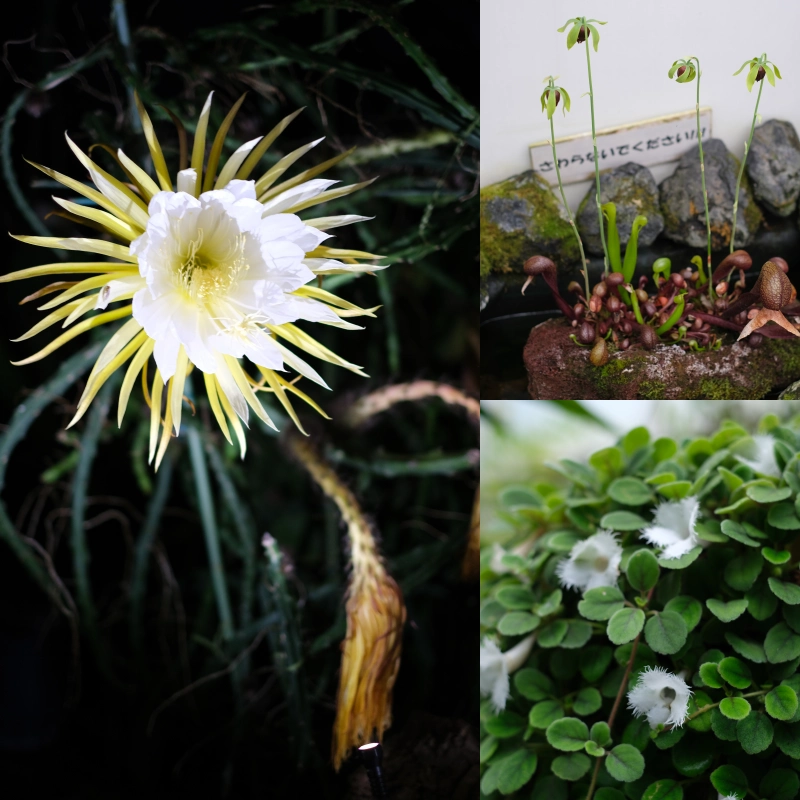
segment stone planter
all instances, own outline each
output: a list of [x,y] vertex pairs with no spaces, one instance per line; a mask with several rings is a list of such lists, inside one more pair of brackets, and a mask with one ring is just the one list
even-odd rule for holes
[[686,351],[678,345],[660,345],[651,351],[636,349],[614,352],[603,367],[594,367],[589,360],[589,348],[576,345],[569,337],[575,330],[562,318],[547,321],[532,328],[523,352],[523,358],[528,377],[528,389],[532,399],[759,399],[800,379],[800,341],[764,338],[759,348],[752,348],[746,341],[725,343],[718,351],[695,353]]

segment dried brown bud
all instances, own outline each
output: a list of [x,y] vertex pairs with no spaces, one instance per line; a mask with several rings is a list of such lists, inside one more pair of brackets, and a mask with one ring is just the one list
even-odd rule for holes
[[645,290],[640,288],[636,290],[636,294],[637,300],[641,303],[646,303],[649,299],[649,295]]
[[534,277],[548,273],[556,274],[556,265],[552,260],[544,256],[536,255],[527,260],[523,266],[523,272],[529,276]]
[[595,341],[595,325],[585,319],[581,324],[577,337],[579,342],[588,345]]
[[630,346],[630,341],[627,337],[621,341],[619,346],[621,350],[627,350]]
[[606,304],[607,309],[612,313],[616,313],[622,309],[623,305],[622,301],[617,297],[612,295],[607,299]]
[[597,333],[599,337],[604,337],[608,331],[609,327],[608,322],[604,320],[598,323],[597,329]]
[[745,339],[750,345],[751,347],[755,348],[759,347],[763,343],[764,337],[762,334],[755,332],[757,333],[752,333]]
[[678,288],[683,288],[686,284],[684,277],[679,273],[672,273],[670,277],[671,282]]
[[619,272],[611,272],[605,279],[606,284],[612,287],[618,286],[625,282],[625,279],[623,274]]
[[789,304],[796,293],[790,281],[778,265],[771,261],[767,261],[763,266],[758,279],[752,290],[764,307],[771,310],[778,310]]
[[567,288],[568,291],[582,296],[582,287],[577,281],[573,280],[569,284]]
[[632,334],[633,329],[633,325],[631,321],[626,319],[622,324],[621,327],[622,332],[626,335]]
[[590,361],[594,366],[599,367],[605,365],[609,359],[608,347],[605,339],[599,338],[593,347],[590,354]]
[[659,340],[655,329],[650,326],[643,326],[640,330],[640,338],[642,345],[645,349],[651,350],[657,345]]
[[605,282],[600,282],[594,286],[592,291],[594,295],[602,298],[607,296],[608,292],[608,287]]
[[785,259],[781,257],[771,257],[770,260],[771,261],[781,268],[782,271],[786,274],[788,274],[789,266]]
[[602,307],[602,299],[594,295],[589,299],[589,310],[594,313],[598,313]]
[[657,310],[655,304],[649,300],[642,305],[641,309],[643,314],[647,317],[651,317],[655,315]]
[[573,306],[573,310],[575,315],[576,320],[577,320],[584,316],[586,308],[582,303],[578,303]]

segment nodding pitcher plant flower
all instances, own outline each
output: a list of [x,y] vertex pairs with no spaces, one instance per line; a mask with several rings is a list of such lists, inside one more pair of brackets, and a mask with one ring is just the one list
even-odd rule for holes
[[680,59],[675,61],[672,65],[668,73],[669,80],[675,78],[678,83],[687,83],[692,81],[695,77],[697,73],[696,66],[692,63],[691,59]]
[[562,87],[555,84],[557,77],[549,76],[543,80],[549,84],[544,90],[540,98],[542,107],[542,111],[546,111],[548,120],[552,118],[556,108],[563,97],[562,111],[565,116],[570,109],[570,98],[568,92]]
[[570,551],[568,558],[559,562],[555,570],[563,587],[570,589],[578,589],[583,592],[603,586],[616,586],[622,554],[622,550],[614,534],[608,531],[601,531],[574,545]]
[[597,53],[600,35],[594,24],[604,25],[608,23],[593,19],[588,20],[584,17],[577,17],[568,20],[557,32],[564,32],[571,25],[567,40],[567,48],[570,49],[577,43],[582,43],[587,40],[591,36],[593,47]]
[[637,683],[628,694],[629,707],[636,717],[645,716],[653,730],[660,725],[670,725],[681,727],[688,714],[688,706],[691,690],[682,678],[661,667],[646,667],[639,676]]
[[663,502],[656,508],[652,525],[645,527],[641,532],[641,537],[651,544],[662,549],[661,557],[668,559],[680,558],[700,543],[695,529],[700,514],[700,504],[698,498],[690,496],[680,500]]
[[767,54],[763,53],[760,57],[755,58],[745,61],[742,65],[733,75],[735,76],[739,74],[747,67],[749,68],[746,78],[746,84],[748,91],[752,91],[755,82],[761,82],[765,76],[771,85],[775,87],[775,78],[782,79],[780,71],[776,65],[767,59]]
[[[315,277],[348,272],[369,272],[383,267],[358,263],[381,256],[326,246],[328,230],[370,218],[350,214],[302,219],[297,215],[316,205],[350,194],[371,182],[332,188],[336,181],[316,177],[350,153],[345,153],[278,183],[284,172],[322,139],[287,154],[255,180],[250,177],[267,149],[300,112],[287,116],[266,135],[240,146],[218,170],[225,136],[244,98],[239,99],[223,122],[205,159],[206,135],[213,96],[209,94],[198,120],[190,164],[181,163],[174,183],[150,119],[137,95],[136,101],[157,180],[119,150],[114,157],[125,178],[119,181],[89,158],[67,137],[67,142],[93,181],[96,189],[34,162],[30,164],[92,202],[89,206],[54,197],[72,220],[98,228],[113,239],[14,236],[30,244],[99,254],[112,260],[48,264],[0,276],[3,282],[42,275],[87,273],[92,276],[78,281],[58,281],[29,296],[26,301],[57,293],[39,308],[51,312],[17,341],[27,339],[63,320],[64,333],[34,355],[14,363],[27,364],[43,358],[83,332],[121,319],[126,322],[110,336],[94,366],[70,426],[79,421],[102,386],[116,370],[128,363],[119,396],[118,419],[120,425],[134,384],[141,373],[145,398],[152,408],[149,455],[158,468],[173,431],[179,433],[185,382],[194,366],[203,373],[209,405],[228,442],[234,429],[243,457],[246,444],[241,422],[248,423],[249,408],[268,425],[275,427],[256,394],[271,391],[300,428],[288,395],[292,393],[326,416],[323,410],[295,384],[301,376],[328,389],[318,372],[288,346],[363,375],[362,369],[331,352],[294,323],[301,320],[348,329],[360,329],[345,318],[374,315],[375,309],[363,309],[311,284]],[[147,374],[151,356],[157,366],[151,380]],[[241,360],[245,355],[253,366],[246,369]],[[294,369],[298,376],[291,380],[285,370]]]

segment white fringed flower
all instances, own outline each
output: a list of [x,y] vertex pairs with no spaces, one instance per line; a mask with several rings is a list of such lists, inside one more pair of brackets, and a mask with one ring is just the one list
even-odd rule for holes
[[510,686],[509,675],[521,667],[529,656],[535,636],[531,634],[503,654],[496,643],[490,639],[485,640],[480,648],[480,690],[482,695],[491,697],[492,704],[497,712],[502,711],[505,707],[509,694]]
[[677,501],[671,501],[663,503],[656,508],[653,524],[643,529],[640,536],[651,544],[662,549],[662,557],[669,559],[679,558],[687,553],[700,543],[695,528],[699,516],[700,506],[698,499],[690,496]]
[[615,535],[608,531],[600,531],[587,539],[576,544],[572,548],[568,558],[558,564],[556,571],[561,583],[565,588],[578,589],[584,592],[594,588],[605,586],[616,586],[622,553],[622,549],[616,540]]
[[754,458],[749,458],[739,455],[736,456],[737,460],[748,466],[756,473],[770,477],[781,477],[781,471],[777,463],[774,451],[775,439],[769,435],[756,435],[752,437],[754,445],[751,452],[754,451]]
[[651,668],[647,667],[639,676],[636,686],[628,694],[629,707],[637,717],[646,716],[651,728],[655,729],[658,725],[682,726],[688,714],[688,706],[691,690],[684,680],[660,667]]
[[718,794],[718,800],[743,800],[736,794],[729,794],[724,796],[720,794]]

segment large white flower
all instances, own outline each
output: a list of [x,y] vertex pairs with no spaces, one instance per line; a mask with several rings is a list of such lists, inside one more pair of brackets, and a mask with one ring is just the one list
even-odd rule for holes
[[486,639],[480,646],[480,693],[491,698],[492,704],[497,712],[502,711],[505,707],[509,695],[510,687],[509,675],[521,667],[529,656],[534,640],[532,633],[503,654],[492,639]]
[[[190,166],[182,163],[175,186],[151,121],[137,96],[137,105],[155,173],[155,179],[119,150],[116,156],[122,180],[105,171],[67,137],[68,144],[91,177],[96,189],[38,164],[33,165],[91,202],[87,205],[55,198],[73,220],[101,228],[112,239],[17,236],[23,241],[42,246],[95,253],[107,260],[48,264],[0,276],[2,282],[43,275],[90,273],[84,280],[55,282],[30,296],[29,300],[53,294],[40,308],[51,312],[19,339],[27,339],[60,322],[68,330],[38,352],[16,364],[37,362],[88,329],[125,320],[109,338],[92,370],[70,426],[84,415],[97,392],[116,370],[128,363],[120,391],[118,422],[122,420],[132,388],[142,373],[146,401],[151,405],[150,458],[158,466],[174,431],[179,434],[185,381],[195,367],[202,373],[209,406],[228,442],[233,429],[244,455],[245,439],[241,421],[247,424],[250,410],[274,427],[257,393],[270,393],[300,427],[288,395],[294,394],[324,415],[316,402],[295,385],[300,376],[328,388],[323,378],[289,346],[362,375],[361,368],[335,355],[294,323],[300,320],[357,330],[346,318],[375,315],[311,283],[316,277],[351,272],[369,272],[383,267],[358,262],[380,257],[361,251],[327,247],[328,230],[367,219],[355,214],[301,219],[299,214],[318,204],[346,196],[367,183],[331,188],[337,182],[316,177],[346,156],[347,152],[282,181],[283,174],[320,139],[285,155],[255,180],[249,179],[270,145],[300,112],[289,115],[263,137],[245,143],[220,164],[225,139],[241,100],[223,121],[206,157],[206,137],[211,107],[210,95],[197,122]],[[147,367],[152,356],[157,368],[151,381]],[[122,300],[128,303],[105,310]]]
[[695,528],[699,516],[700,504],[696,497],[687,497],[680,500],[664,502],[656,508],[652,524],[641,531],[641,538],[662,549],[662,557],[669,559],[679,558],[700,544]]
[[639,676],[637,683],[628,694],[629,707],[637,717],[646,716],[651,728],[655,729],[658,725],[671,725],[681,727],[688,714],[688,702],[692,693],[690,687],[678,676],[660,667],[647,667]]
[[616,586],[619,573],[619,567],[622,555],[622,550],[614,534],[608,531],[600,531],[587,539],[577,543],[572,548],[567,559],[563,560],[557,565],[556,571],[563,587],[571,589],[578,589],[584,592],[594,588],[605,586]]
[[736,456],[737,460],[748,466],[756,473],[770,477],[781,477],[781,471],[776,460],[774,450],[775,440],[771,435],[756,435],[752,437],[753,445],[751,452],[752,458],[745,457],[740,455]]

